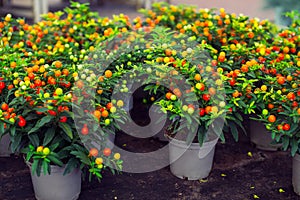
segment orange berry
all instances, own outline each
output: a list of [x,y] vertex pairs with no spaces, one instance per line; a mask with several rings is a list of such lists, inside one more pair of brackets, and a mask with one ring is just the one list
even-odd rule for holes
[[111,154],[111,149],[109,148],[105,148],[103,151],[103,155],[108,156],[112,155]]
[[205,113],[208,114],[212,111],[212,107],[210,106],[206,106],[205,109]]
[[285,78],[281,76],[277,78],[277,82],[282,85],[283,84],[285,83]]
[[1,108],[3,111],[9,110],[8,109],[9,107],[7,103],[2,103]]
[[105,111],[102,111],[101,116],[105,118],[108,117],[109,114],[107,110],[103,110]]
[[10,65],[11,68],[15,68],[17,65],[17,63],[15,62],[11,62]]
[[196,74],[194,77],[194,78],[196,81],[200,81],[201,79],[201,75],[200,74]]
[[91,148],[89,152],[89,156],[94,156],[95,158],[98,154],[98,150],[95,148]]
[[56,68],[61,68],[62,66],[62,62],[60,61],[54,61],[54,64]]
[[274,115],[270,115],[268,118],[268,121],[272,123],[274,123],[276,121],[276,117]]
[[269,109],[273,109],[274,107],[274,105],[270,103],[269,102],[268,107]]
[[177,97],[181,97],[182,94],[179,88],[175,88],[173,91],[173,92]]
[[290,75],[287,76],[287,81],[292,81],[293,79],[294,78]]
[[100,119],[101,115],[101,112],[99,110],[95,110],[94,112],[94,116],[98,119]]
[[172,93],[168,92],[167,94],[166,92],[166,97],[169,101],[171,99]]
[[112,77],[112,71],[108,70],[106,70],[105,73],[105,77],[108,78]]

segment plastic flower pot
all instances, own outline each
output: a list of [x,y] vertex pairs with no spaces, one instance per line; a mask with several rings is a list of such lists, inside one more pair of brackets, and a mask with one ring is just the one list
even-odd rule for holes
[[1,138],[0,143],[0,157],[9,157],[12,152],[11,151],[9,146],[11,141],[10,138],[10,136],[9,135],[5,135]]
[[266,129],[263,123],[257,121],[251,120],[250,121],[250,138],[251,142],[255,144],[257,149],[259,149],[269,151],[276,151],[283,145],[279,144],[276,144],[273,142],[271,133]]
[[189,147],[185,141],[175,140],[177,139],[171,139],[169,146],[170,160],[171,164],[170,165],[171,172],[177,177],[182,179],[195,180],[206,178],[209,174],[211,172],[215,150],[215,146],[218,140],[218,138],[208,142],[204,142],[202,146],[200,147],[199,143],[192,143]]
[[300,155],[298,154],[296,154],[293,159],[293,166],[292,171],[293,169],[292,178],[292,182],[294,190],[295,193],[299,195],[300,195]]
[[39,177],[35,174],[32,174],[31,163],[26,162],[31,171],[31,176],[34,190],[36,199],[39,200],[75,200],[79,197],[81,190],[81,171],[79,168],[74,170],[70,173],[63,175],[65,168],[51,165],[51,174],[43,175],[43,171]]

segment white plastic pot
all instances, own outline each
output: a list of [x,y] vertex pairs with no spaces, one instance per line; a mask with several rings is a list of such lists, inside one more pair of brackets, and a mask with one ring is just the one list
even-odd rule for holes
[[41,175],[38,177],[36,174],[32,175],[31,164],[27,163],[30,168],[32,181],[36,199],[39,200],[75,200],[79,197],[81,190],[81,169],[74,169],[70,174],[63,175],[65,168],[51,165],[51,174],[44,175],[42,171]]
[[203,143],[202,147],[199,146],[199,143],[193,143],[188,147],[185,141],[181,141],[174,139],[171,140],[169,145],[170,155],[170,163],[171,161],[170,168],[172,173],[177,177],[182,179],[195,180],[206,178],[210,172],[212,167],[214,154],[215,150],[215,146],[219,138],[215,139],[215,140]]
[[257,149],[259,149],[269,151],[276,151],[283,145],[279,144],[273,144],[272,141],[273,143],[271,132],[269,132],[261,122],[250,120],[250,138],[251,142],[255,144]]
[[298,154],[296,154],[293,159],[292,174],[292,182],[294,190],[295,193],[299,195],[300,195],[300,155]]
[[1,138],[0,143],[0,157],[9,157],[12,152],[11,153],[10,146],[9,146],[11,141],[10,138],[10,136],[9,135],[5,135]]

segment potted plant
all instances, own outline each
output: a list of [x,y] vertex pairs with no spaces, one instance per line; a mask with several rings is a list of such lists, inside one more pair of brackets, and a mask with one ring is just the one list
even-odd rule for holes
[[[108,18],[101,18],[90,11],[86,4],[72,3],[72,8],[66,8],[65,12],[49,13],[45,16],[43,21],[33,25],[29,25],[22,19],[14,19],[11,15],[7,15],[0,24],[3,36],[1,52],[1,66],[0,73],[2,88],[1,99],[10,104],[2,103],[0,124],[1,130],[1,136],[8,133],[11,138],[11,148],[13,153],[22,153],[31,170],[35,193],[37,199],[75,199],[79,197],[81,182],[81,171],[88,170],[90,176],[95,175],[100,181],[102,170],[108,167],[112,169],[120,170],[122,166],[119,153],[112,153],[111,148],[107,147],[106,137],[114,127],[114,123],[108,124],[106,119],[97,120],[98,114],[93,112],[95,123],[106,125],[98,142],[102,146],[96,145],[86,147],[84,142],[80,136],[89,134],[88,123],[80,122],[81,127],[75,124],[73,104],[76,100],[72,90],[78,78],[79,69],[78,64],[87,59],[86,53],[93,50],[93,45],[113,34],[112,32],[125,31],[128,24],[125,15],[119,18],[115,17],[116,23]],[[106,118],[112,122],[114,114]],[[7,53],[13,55],[8,58]],[[73,183],[65,183],[69,180]]]
[[299,118],[300,114],[299,105],[299,65],[300,67],[299,58],[299,42],[296,35],[299,35],[299,14],[295,15],[297,13],[290,13],[293,20],[292,25],[287,29],[282,30],[279,34],[279,39],[272,45],[281,45],[281,48],[274,48],[273,60],[273,66],[276,67],[277,72],[273,74],[271,73],[264,75],[264,81],[267,86],[270,87],[268,95],[264,98],[265,102],[265,108],[259,116],[260,120],[264,122],[268,130],[272,132],[272,138],[278,143],[282,143],[282,148],[285,150],[290,150],[293,157],[293,181],[294,191],[298,194],[300,194],[299,173],[299,149]]

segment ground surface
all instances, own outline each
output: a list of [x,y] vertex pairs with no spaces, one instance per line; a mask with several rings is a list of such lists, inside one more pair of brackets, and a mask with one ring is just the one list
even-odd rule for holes
[[[244,200],[255,199],[254,196],[258,197],[263,200],[300,200],[300,197],[293,192],[291,176],[291,168],[292,160],[289,153],[280,151],[274,152],[259,151],[244,137],[237,143],[228,137],[226,144],[218,143],[216,149],[213,168],[211,173],[207,179],[203,180],[193,181],[183,180],[176,177],[170,172],[169,166],[157,171],[141,174],[125,173],[113,176],[109,171],[105,172],[102,182],[93,181],[89,184],[87,181],[83,182],[80,200],[98,199],[101,200],[118,199],[123,200],[155,200],[159,199],[164,200],[195,200],[193,199],[209,200],[213,199],[220,200]],[[34,200],[34,195],[29,170],[21,157],[12,157],[8,158],[0,158],[0,200]],[[139,139],[120,133],[116,135],[116,145],[132,152],[148,152],[163,147],[166,143],[153,138]],[[147,124],[149,119],[142,114],[144,107],[139,107],[138,115],[133,113],[134,117],[139,124]],[[253,153],[250,157],[248,152]]]

